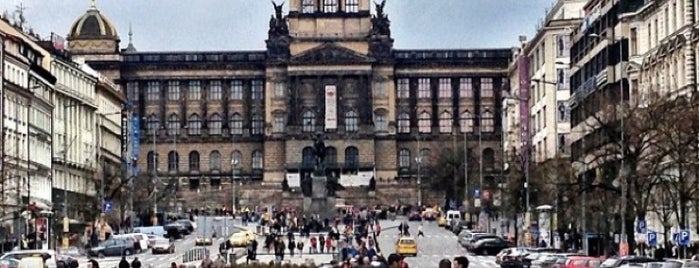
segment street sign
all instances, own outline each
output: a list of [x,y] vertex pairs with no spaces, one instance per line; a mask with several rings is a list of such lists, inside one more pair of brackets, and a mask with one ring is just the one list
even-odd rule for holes
[[676,232],[672,234],[672,240],[673,242],[678,243],[679,239],[679,233]]
[[655,232],[648,232],[647,235],[647,240],[648,246],[653,247],[657,245],[657,233]]
[[642,234],[647,232],[647,227],[645,219],[640,219],[636,221],[636,233],[640,233]]
[[679,232],[678,243],[679,245],[684,246],[688,246],[690,242],[691,238],[691,231],[689,230],[682,230]]
[[106,199],[103,203],[103,212],[106,213],[110,213],[113,209],[113,203],[110,201],[106,201]]
[[475,189],[474,192],[474,198],[480,198],[480,191],[479,189]]

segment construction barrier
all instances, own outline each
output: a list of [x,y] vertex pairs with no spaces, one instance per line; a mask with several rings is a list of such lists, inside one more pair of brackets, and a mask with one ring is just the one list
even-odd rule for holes
[[183,263],[188,263],[193,262],[200,261],[209,256],[209,250],[208,248],[200,247],[196,247],[187,251],[183,254]]

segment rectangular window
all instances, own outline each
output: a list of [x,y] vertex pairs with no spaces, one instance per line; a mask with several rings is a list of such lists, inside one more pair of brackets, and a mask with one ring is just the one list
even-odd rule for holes
[[358,0],[345,0],[345,11],[349,13],[354,13],[358,12],[358,9],[359,5]]
[[243,81],[241,80],[233,80],[231,83],[230,96],[231,94],[230,98],[233,100],[242,100],[243,98]]
[[418,98],[423,99],[427,99],[431,98],[430,83],[430,79],[428,78],[421,78],[419,79],[418,80]]
[[222,97],[222,92],[221,81],[217,80],[213,80],[215,81],[210,81],[209,86],[209,94],[208,99],[211,100],[220,100]]
[[564,123],[569,121],[570,119],[570,111],[567,104],[567,101],[557,101],[557,119],[559,123]]
[[169,81],[168,84],[168,100],[172,101],[176,101],[180,99],[180,92],[179,81]]
[[338,3],[336,2],[339,0],[323,0],[323,12],[328,13],[332,13],[337,12]]
[[255,100],[262,100],[264,95],[263,92],[264,88],[263,81],[261,80],[253,80],[252,83],[252,99]]
[[314,13],[315,11],[315,1],[317,0],[303,0],[302,5],[302,13]]
[[377,97],[384,98],[387,96],[385,88],[385,84],[382,82],[377,82],[376,84],[375,82],[375,86],[374,90],[376,98]]
[[440,78],[439,81],[439,90],[438,92],[439,98],[451,98],[452,96],[451,78]]
[[139,100],[139,95],[138,82],[127,82],[126,86],[127,90],[127,95],[128,99],[135,102]]
[[557,48],[557,56],[560,57],[567,57],[570,55],[569,51],[570,51],[568,47],[569,47],[570,37],[567,35],[558,35],[556,36]]
[[568,83],[567,72],[568,72],[567,68],[557,68],[556,71],[556,84],[557,90],[568,90]]
[[274,119],[273,130],[274,133],[283,133],[284,131],[285,124],[285,120],[283,115],[275,115]]
[[630,33],[630,53],[632,56],[637,55],[638,55],[638,46],[637,42],[638,42],[637,38],[638,32],[637,28],[631,28]]
[[283,82],[276,82],[274,85],[274,97],[277,98],[283,98],[285,95],[286,88],[286,84]]
[[470,78],[460,78],[459,83],[459,93],[461,98],[472,98],[473,96],[473,90],[472,79]]
[[386,115],[382,114],[376,114],[375,117],[375,127],[377,132],[383,132],[387,131],[388,127],[388,124],[386,119]]
[[410,97],[409,86],[409,79],[405,78],[403,79],[399,79],[398,81],[398,85],[397,89],[398,93],[398,98],[401,99],[406,99]]
[[542,114],[543,128],[546,128],[547,124],[547,119],[546,121],[547,113],[546,106],[543,106],[542,110]]
[[147,100],[150,101],[158,101],[160,96],[160,85],[159,81],[149,81],[147,84]]
[[201,86],[200,81],[189,81],[188,99],[191,100],[199,100],[201,97]]
[[481,93],[481,98],[490,98],[494,96],[493,78],[482,78],[480,79]]

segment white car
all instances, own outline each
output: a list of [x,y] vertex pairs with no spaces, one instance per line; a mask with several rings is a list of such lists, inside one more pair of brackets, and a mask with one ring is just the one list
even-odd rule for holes
[[213,244],[213,242],[211,238],[209,237],[197,237],[195,240],[195,246],[209,246]]

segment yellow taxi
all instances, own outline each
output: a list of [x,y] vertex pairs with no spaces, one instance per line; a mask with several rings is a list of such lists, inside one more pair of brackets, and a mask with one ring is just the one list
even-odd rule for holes
[[438,226],[443,227],[447,227],[448,223],[446,216],[441,216],[438,221]]
[[410,236],[401,236],[396,243],[396,254],[403,255],[403,256],[408,255],[417,256],[418,251],[417,246],[417,242],[414,237]]
[[48,267],[45,263],[43,258],[41,257],[25,257],[21,259],[19,264],[19,268],[35,268]]
[[247,230],[242,230],[233,234],[229,237],[229,243],[230,243],[232,247],[245,247],[252,241],[257,239],[256,234],[251,231]]

